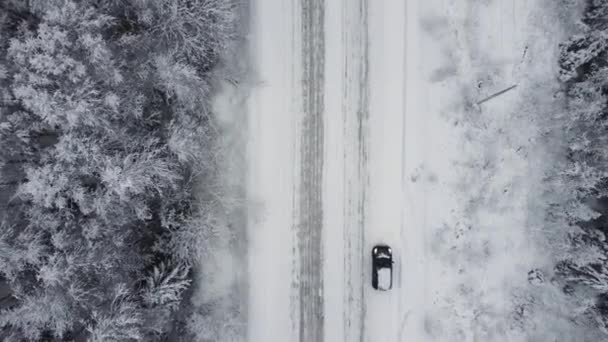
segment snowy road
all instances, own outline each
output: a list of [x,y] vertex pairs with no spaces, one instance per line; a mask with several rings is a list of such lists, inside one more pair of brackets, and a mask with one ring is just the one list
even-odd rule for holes
[[[422,314],[425,300],[424,251],[424,187],[406,188],[406,177],[423,163],[422,143],[426,138],[424,114],[417,110],[418,103],[416,77],[418,61],[415,54],[405,52],[416,49],[416,1],[326,0],[265,0],[252,3],[251,52],[258,82],[250,101],[248,194],[251,207],[249,218],[249,270],[250,278],[248,339],[252,342],[273,341],[319,342],[324,341],[422,341]],[[394,289],[386,294],[371,289],[371,248],[377,242],[392,245],[395,254]]]

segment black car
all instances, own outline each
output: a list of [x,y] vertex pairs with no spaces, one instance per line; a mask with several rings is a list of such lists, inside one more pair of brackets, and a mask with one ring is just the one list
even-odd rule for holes
[[392,270],[393,262],[392,251],[390,247],[386,245],[377,245],[372,250],[372,287],[377,290],[384,291],[390,290],[392,287]]

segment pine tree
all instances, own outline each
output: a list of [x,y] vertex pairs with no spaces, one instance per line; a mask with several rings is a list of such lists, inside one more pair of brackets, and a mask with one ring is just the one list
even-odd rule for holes
[[175,266],[171,267],[162,261],[159,265],[154,266],[153,270],[145,280],[146,284],[142,294],[143,299],[145,304],[151,307],[162,306],[172,309],[176,309],[181,299],[181,295],[184,290],[189,287],[190,281],[187,277],[189,268],[185,266]]

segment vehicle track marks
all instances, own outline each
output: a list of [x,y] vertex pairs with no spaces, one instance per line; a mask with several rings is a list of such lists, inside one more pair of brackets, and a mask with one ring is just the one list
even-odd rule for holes
[[322,243],[323,215],[322,197],[324,129],[323,125],[324,105],[324,6],[324,0],[301,0],[302,30],[302,95],[303,115],[301,119],[300,170],[300,188],[298,202],[297,233],[298,265],[299,323],[299,342],[322,342],[324,334],[323,277],[323,247]]
[[346,150],[344,155],[346,187],[345,192],[344,232],[345,256],[344,332],[344,342],[364,341],[365,303],[364,292],[369,255],[365,249],[365,229],[367,201],[366,196],[369,183],[369,174],[367,165],[369,132],[368,124],[369,116],[368,46],[368,0],[357,0],[350,6],[346,6],[347,11],[343,11],[343,41],[345,45],[344,66],[344,81],[342,117],[345,123],[344,132]]

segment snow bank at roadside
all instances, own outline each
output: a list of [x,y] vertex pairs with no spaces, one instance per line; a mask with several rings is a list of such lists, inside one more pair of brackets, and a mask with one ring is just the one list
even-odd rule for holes
[[200,192],[203,201],[217,210],[214,218],[217,229],[212,239],[210,251],[200,262],[197,268],[192,299],[194,310],[188,322],[188,328],[194,335],[196,341],[236,342],[246,340],[246,309],[247,283],[246,256],[247,250],[244,193],[246,164],[245,151],[247,124],[247,114],[246,103],[250,90],[247,74],[248,66],[242,46],[237,43],[229,51],[223,59],[223,65],[215,70],[217,82],[214,86],[215,92],[212,102],[212,112],[216,121],[219,147],[219,154],[215,156],[219,169],[216,184],[203,183]]
[[[542,182],[545,168],[550,165],[551,147],[544,145],[543,114],[557,109],[553,95],[556,89],[557,45],[564,37],[556,11],[557,2],[517,0],[510,2],[498,1],[463,1],[435,1],[423,8],[422,22],[426,43],[422,55],[432,54],[437,62],[424,70],[430,88],[427,93],[436,99],[432,109],[441,112],[442,120],[435,126],[447,128],[446,122],[451,126],[444,139],[451,142],[444,153],[431,153],[426,165],[421,166],[419,174],[412,175],[412,182],[423,182],[428,190],[430,203],[442,204],[429,219],[430,236],[427,247],[432,255],[428,263],[429,300],[425,328],[432,341],[476,341],[579,340],[582,335],[567,319],[568,306],[557,289],[550,284],[551,264],[543,245],[541,228],[544,219]],[[493,95],[514,85],[515,87],[495,97]]]

